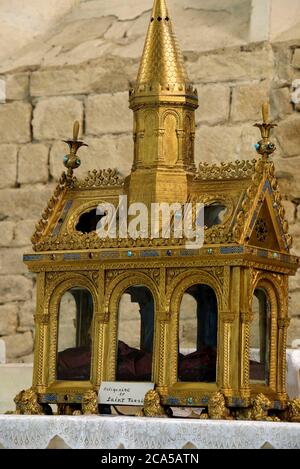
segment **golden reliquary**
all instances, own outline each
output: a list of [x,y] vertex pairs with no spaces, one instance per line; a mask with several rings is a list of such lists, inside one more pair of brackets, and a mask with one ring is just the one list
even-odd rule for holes
[[[28,268],[37,275],[37,302],[35,320],[35,356],[32,388],[19,394],[16,398],[17,413],[41,413],[49,411],[49,404],[58,404],[59,413],[98,413],[97,393],[103,381],[137,382],[154,382],[156,387],[146,398],[142,415],[161,415],[171,407],[205,407],[204,418],[299,419],[300,406],[297,400],[289,402],[286,390],[286,341],[288,324],[288,277],[296,273],[300,260],[290,254],[291,240],[271,157],[276,148],[270,140],[270,131],[274,126],[269,120],[268,104],[263,104],[263,124],[257,124],[262,138],[256,145],[257,159],[210,165],[202,162],[197,169],[194,162],[195,112],[198,106],[198,92],[189,81],[164,0],[155,0],[137,80],[129,95],[130,108],[134,115],[134,159],[131,172],[125,179],[114,169],[93,170],[84,180],[77,179],[73,172],[80,164],[79,149],[84,143],[78,140],[79,124],[74,125],[73,139],[67,141],[71,151],[63,158],[66,168],[32,238],[34,253],[23,256]],[[179,219],[183,220],[182,209],[186,204],[203,206],[204,244],[178,235]],[[149,210],[156,203],[170,208],[171,234],[167,237],[159,214],[156,236],[149,236],[150,221],[137,220],[127,208],[141,204]],[[108,219],[111,237],[100,236],[103,218]]]

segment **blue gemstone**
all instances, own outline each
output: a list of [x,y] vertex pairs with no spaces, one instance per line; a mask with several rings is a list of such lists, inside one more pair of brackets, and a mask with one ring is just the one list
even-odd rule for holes
[[170,250],[168,250],[166,254],[168,255],[166,256],[172,256],[172,251]]
[[128,251],[127,254],[128,257],[132,257],[133,255],[132,251]]
[[258,150],[260,149],[260,144],[258,143],[256,144],[255,145],[255,149]]
[[69,158],[66,154],[63,159],[64,163],[67,163],[69,159]]
[[81,161],[82,160],[78,159],[77,158],[76,163],[79,167],[81,165]]
[[190,397],[187,399],[187,403],[191,405],[194,403],[192,402],[194,402],[192,397]]

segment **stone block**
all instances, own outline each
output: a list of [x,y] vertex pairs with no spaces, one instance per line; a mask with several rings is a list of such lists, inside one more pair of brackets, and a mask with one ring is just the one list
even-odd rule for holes
[[289,277],[289,290],[292,295],[293,293],[293,291],[297,289],[299,289],[300,291],[300,271],[298,270],[294,276]]
[[10,218],[20,220],[33,219],[37,222],[46,206],[48,201],[53,193],[54,189],[53,183],[46,186],[39,185],[31,187],[29,186],[17,189],[3,189],[1,192],[0,219]]
[[15,223],[13,222],[7,221],[4,221],[0,222],[0,247],[8,247],[12,243],[14,235],[14,231]]
[[[27,272],[27,268],[23,262],[24,248],[2,248],[0,251],[0,275],[22,274]],[[27,247],[28,251],[30,251],[30,247]]]
[[55,98],[44,99],[40,100],[37,104],[34,111],[33,126],[33,132],[35,140],[45,140],[66,139],[71,138],[74,121],[79,120],[82,129],[83,113],[83,105],[81,101],[72,97],[53,97]]
[[18,179],[18,183],[23,184],[32,184],[40,182],[45,183],[48,181],[48,161],[49,147],[43,144],[28,144],[21,147],[19,154]]
[[17,73],[15,74],[11,74],[4,77],[6,85],[6,100],[24,100],[28,98],[29,92],[29,73]]
[[128,107],[128,93],[124,93],[93,95],[88,97],[86,104],[86,135],[98,135],[108,133],[115,133],[128,132],[132,131],[133,125],[133,117],[131,112]]
[[205,83],[220,82],[240,80],[259,80],[271,77],[273,72],[273,53],[270,45],[244,50],[237,48],[221,49],[214,53],[202,53],[196,60],[187,62],[187,68],[189,76],[192,77],[194,82],[201,82]]
[[234,161],[240,157],[240,148],[241,130],[239,126],[235,127],[225,126],[216,126],[214,127],[202,126],[196,131],[195,150],[195,159],[197,164],[204,161],[210,163],[218,163],[226,161]]
[[32,297],[33,284],[32,280],[21,275],[0,275],[0,293],[1,303],[5,304],[9,302],[30,300]]
[[30,353],[30,354],[23,356],[15,361],[19,362],[17,363],[33,364],[34,358],[34,353]]
[[227,122],[229,117],[230,94],[230,90],[229,86],[221,85],[220,84],[214,85],[206,85],[200,84],[194,86],[198,89],[199,103],[199,107],[196,113],[196,122],[202,125],[202,123],[206,124],[217,124]]
[[[133,160],[133,141],[131,135],[122,135],[118,136],[104,136],[101,138],[85,138],[85,141],[88,145],[88,147],[83,147],[78,154],[81,158],[82,164],[76,171],[76,177],[80,178],[84,178],[89,170],[108,168],[117,168],[122,175],[127,175],[130,171]],[[64,169],[62,162],[65,146],[59,142],[55,142],[52,147],[50,154],[50,173],[56,180],[60,177],[62,172]]]
[[280,122],[276,131],[276,135],[278,139],[281,146],[284,157],[292,156],[296,156],[300,155],[300,115],[295,114],[291,116]]
[[284,200],[283,199],[282,204],[285,210],[285,217],[289,224],[290,225],[292,225],[294,222],[295,224],[296,214],[296,205],[292,202],[289,200]]
[[298,220],[296,223],[289,226],[289,233],[292,237],[293,238],[293,242],[291,250],[291,254],[299,256],[300,254],[300,225]]
[[16,246],[28,246],[30,243],[31,238],[35,230],[35,226],[37,222],[37,220],[23,220],[16,223],[15,227],[13,245]]
[[287,346],[289,347],[291,346],[293,341],[300,338],[300,317],[292,317],[291,320],[288,330],[287,339]]
[[17,334],[7,336],[3,336],[3,340],[5,341],[6,345],[6,354],[8,359],[16,358],[28,355],[33,352],[33,335],[29,330],[28,332]]
[[32,110],[30,103],[19,102],[17,101],[12,103],[0,104],[0,139],[1,143],[28,143],[31,139],[31,133],[30,126]]
[[295,68],[300,69],[300,48],[296,48],[293,55],[292,64]]
[[291,82],[293,78],[294,71],[291,65],[292,56],[292,52],[291,48],[286,45],[287,44],[277,43],[272,43],[272,47],[274,55],[274,75],[273,79],[280,85],[285,85]]
[[241,85],[234,87],[232,97],[231,118],[233,122],[246,121],[253,121],[253,123],[261,121],[261,109],[264,102],[268,100],[269,96],[269,83],[267,80],[262,82],[254,84],[249,84]]
[[[17,152],[18,148],[17,145],[9,144],[0,145],[0,162],[1,166],[0,177],[0,189],[8,187],[15,187],[17,180]],[[0,114],[1,112],[1,104],[0,106]]]
[[282,118],[289,114],[293,113],[293,107],[291,101],[291,94],[289,88],[285,87],[286,88],[278,88],[271,90],[270,100],[271,110],[271,114],[273,119]]
[[286,158],[279,158],[275,163],[276,174],[279,180],[279,186],[283,197],[291,200],[300,198],[300,170],[299,172],[300,164],[300,157]]
[[91,64],[87,63],[73,67],[55,67],[42,69],[32,73],[30,91],[32,96],[40,97],[53,96],[76,94],[103,93],[109,93],[123,91],[128,91],[129,86],[129,82],[136,79],[138,65],[136,60],[114,56],[105,56],[99,61],[94,61]]
[[28,302],[20,303],[19,304],[19,327],[28,328],[34,328],[34,316],[36,307],[35,302],[31,301]]
[[0,365],[6,363],[6,350],[5,343],[3,339],[0,339]]
[[300,289],[297,289],[289,293],[289,313],[290,317],[294,317],[298,316],[300,319]]
[[0,305],[0,336],[6,335],[10,335],[15,333],[18,325],[18,307],[17,303],[6,303],[8,304]]

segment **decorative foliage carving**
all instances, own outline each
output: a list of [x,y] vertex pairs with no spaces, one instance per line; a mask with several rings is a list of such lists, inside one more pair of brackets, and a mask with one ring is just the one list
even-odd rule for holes
[[245,160],[226,163],[222,163],[219,165],[215,164],[201,163],[199,164],[198,171],[195,177],[195,180],[211,180],[238,179],[242,179],[251,177],[254,171],[257,160],[251,160],[253,161]]
[[88,176],[84,179],[77,179],[75,176],[73,179],[73,188],[78,189],[87,189],[103,187],[114,186],[122,186],[124,182],[124,179],[119,173],[116,169],[112,169],[108,169],[94,170],[88,172]]

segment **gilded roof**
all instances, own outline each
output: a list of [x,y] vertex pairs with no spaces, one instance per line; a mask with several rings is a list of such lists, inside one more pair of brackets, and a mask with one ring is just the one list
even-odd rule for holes
[[188,77],[185,68],[182,54],[178,45],[172,26],[165,0],[155,0],[142,58],[137,81],[137,85],[146,84],[175,85],[188,83]]

